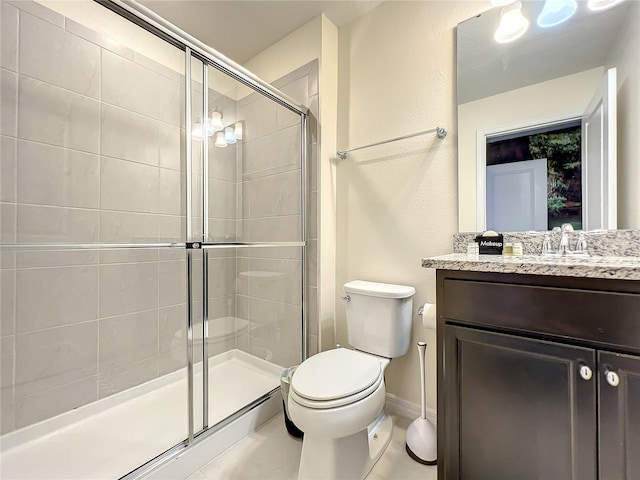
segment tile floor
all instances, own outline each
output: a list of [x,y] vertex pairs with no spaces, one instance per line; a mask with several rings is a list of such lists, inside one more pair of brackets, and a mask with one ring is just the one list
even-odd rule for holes
[[[228,450],[190,476],[187,480],[296,480],[302,443],[288,434],[284,425],[283,414],[279,414]],[[366,480],[436,480],[438,467],[421,465],[410,459],[405,450],[405,437],[406,429],[410,423],[409,419],[393,415],[394,428],[391,442],[383,455],[368,476]]]

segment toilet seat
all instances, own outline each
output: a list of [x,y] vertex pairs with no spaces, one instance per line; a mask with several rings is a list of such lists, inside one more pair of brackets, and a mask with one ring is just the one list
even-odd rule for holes
[[308,359],[300,365],[295,372],[291,381],[291,397],[299,404],[310,408],[321,409],[333,408],[350,404],[368,396],[378,389],[383,380],[383,370],[380,360],[364,353],[341,348],[320,353]]

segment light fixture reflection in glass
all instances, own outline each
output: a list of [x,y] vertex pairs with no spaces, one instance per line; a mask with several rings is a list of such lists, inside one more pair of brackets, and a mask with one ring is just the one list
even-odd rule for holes
[[237,143],[237,140],[242,138],[243,130],[243,126],[242,121],[237,121],[225,127],[222,122],[223,114],[216,106],[208,117],[200,118],[198,122],[194,124],[191,134],[193,140],[202,141],[204,136],[212,137],[215,136],[214,146],[224,148],[231,144]]
[[235,122],[234,127],[234,132],[233,130],[234,137],[238,140],[242,139],[243,133],[243,129],[242,122],[238,121],[239,122]]
[[578,6],[576,0],[546,0],[542,11],[538,17],[537,24],[541,27],[546,28],[558,25],[569,19],[576,11]]
[[494,35],[494,39],[499,43],[507,43],[515,40],[523,35],[527,30],[529,26],[529,21],[523,16],[521,11],[522,7],[521,1],[516,1],[513,4],[503,7],[501,11],[501,21]]
[[191,135],[194,140],[202,140],[203,136],[203,133],[202,124],[198,122],[194,126],[191,132]]
[[205,133],[205,131],[207,136],[213,136],[214,132],[208,119],[208,118],[203,122],[202,118],[200,121],[195,124],[191,132],[191,135],[194,140],[202,140]]
[[235,144],[236,142],[236,138],[234,135],[233,131],[233,127],[229,126],[224,128],[224,141],[228,144]]
[[211,114],[211,126],[214,132],[220,131],[223,130],[222,115],[222,113],[216,110],[214,110]]
[[215,136],[215,141],[214,145],[217,147],[223,148],[227,147],[227,142],[225,141],[223,132],[219,131],[218,131]]
[[588,0],[588,7],[592,10],[604,10],[612,7],[620,3],[625,0]]

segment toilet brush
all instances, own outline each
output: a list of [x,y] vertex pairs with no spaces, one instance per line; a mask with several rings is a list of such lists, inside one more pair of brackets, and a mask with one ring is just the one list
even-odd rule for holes
[[426,417],[426,393],[425,370],[425,361],[426,342],[419,342],[417,344],[420,360],[421,384],[421,416],[413,421],[409,426],[406,433],[406,450],[409,456],[414,460],[422,464],[429,465],[435,465],[437,462],[437,439],[436,428]]

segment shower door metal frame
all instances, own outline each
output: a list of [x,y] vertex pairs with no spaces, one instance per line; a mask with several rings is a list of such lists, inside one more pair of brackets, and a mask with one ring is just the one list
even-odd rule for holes
[[[188,444],[192,443],[194,439],[209,430],[208,418],[209,385],[207,360],[208,356],[207,338],[209,329],[208,294],[208,254],[210,249],[298,247],[302,248],[301,262],[302,266],[302,318],[301,361],[308,357],[308,256],[306,251],[307,243],[307,193],[308,175],[307,171],[308,157],[307,141],[309,137],[308,126],[308,113],[300,113],[286,105],[291,110],[300,115],[300,150],[299,154],[301,174],[300,183],[301,241],[277,242],[208,242],[208,214],[209,208],[208,155],[209,137],[203,132],[201,157],[202,165],[202,235],[200,239],[196,239],[192,231],[188,229],[186,247],[190,254],[193,249],[202,249],[203,261],[203,343],[202,347],[203,369],[203,413],[203,422],[202,431],[193,432],[193,422],[190,423]],[[227,73],[225,69],[207,59],[200,58],[187,48],[187,56],[189,60],[184,67],[190,70],[192,57],[202,61],[202,119],[208,116],[208,102],[209,78],[207,68],[210,66]],[[189,167],[192,163],[192,149],[185,149],[186,163]],[[189,404],[190,411],[189,416],[193,420],[193,387],[192,385]],[[193,336],[188,347],[191,351],[190,372],[193,373]],[[187,210],[192,211],[192,196],[187,193]],[[188,127],[185,131],[187,145],[191,145]],[[278,387],[264,396],[265,400],[278,391]],[[191,116],[187,117],[185,107],[185,125],[191,124]],[[189,312],[190,318],[188,323],[193,329],[192,312]],[[188,292],[192,290],[190,277]],[[190,182],[193,175],[186,174]],[[262,93],[260,89],[251,87]],[[191,92],[188,93],[190,103]],[[188,295],[189,302],[192,297]]]
[[[208,360],[206,341],[208,330],[208,296],[207,281],[209,249],[234,248],[247,248],[300,247],[302,267],[302,317],[301,362],[308,357],[308,261],[307,222],[308,168],[309,110],[293,99],[235,62],[165,20],[147,8],[131,0],[93,0],[185,52],[185,94],[184,139],[185,143],[184,158],[186,169],[186,243],[172,244],[172,246],[184,246],[187,252],[187,276],[185,280],[187,289],[187,343],[188,397],[188,438],[121,478],[129,480],[149,473],[183,453],[187,448],[204,440],[254,408],[263,403],[279,392],[280,387],[275,388],[213,426],[208,427],[208,381],[205,364]],[[292,242],[208,242],[208,137],[203,135],[202,172],[203,177],[202,236],[196,239],[193,235],[193,193],[192,153],[190,131],[192,111],[191,58],[199,59],[203,65],[203,116],[208,116],[207,94],[208,90],[207,66],[212,66],[275,102],[300,116],[300,174],[301,240]],[[192,304],[194,286],[192,276],[194,250],[202,250],[203,258],[203,366],[203,428],[199,432],[194,432],[194,345],[193,338],[194,318]]]

